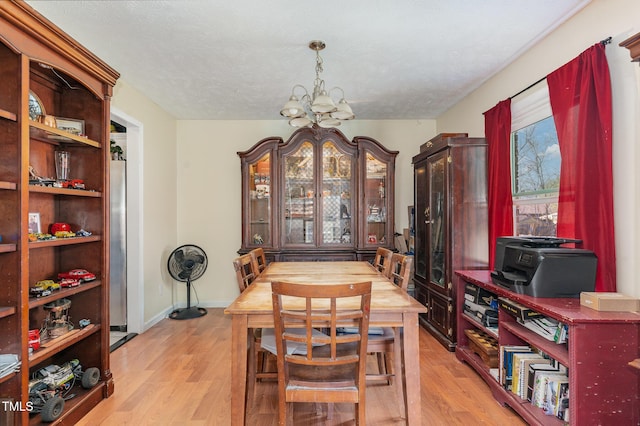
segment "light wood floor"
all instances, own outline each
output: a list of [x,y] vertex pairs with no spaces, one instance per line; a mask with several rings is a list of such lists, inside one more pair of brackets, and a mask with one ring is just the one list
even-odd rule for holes
[[[115,385],[115,393],[94,408],[78,425],[83,426],[108,425],[230,425],[231,337],[231,317],[224,315],[223,310],[210,308],[207,315],[198,319],[182,320],[166,319],[111,353],[111,364]],[[422,425],[525,425],[523,421],[508,408],[500,406],[493,398],[488,387],[470,367],[457,361],[454,354],[447,351],[422,329],[420,335]],[[401,410],[397,405],[393,386],[371,385],[367,388],[367,426],[402,425]],[[275,383],[257,383],[255,401],[247,419],[248,426],[277,425],[277,392]],[[297,404],[294,410],[295,423],[303,425],[352,425],[353,405],[336,405],[332,421],[327,421],[323,413],[317,413],[317,407],[311,404]]]

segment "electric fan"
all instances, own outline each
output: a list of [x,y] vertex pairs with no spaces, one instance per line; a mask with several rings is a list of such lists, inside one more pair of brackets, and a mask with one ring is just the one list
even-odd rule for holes
[[169,257],[168,262],[168,269],[173,279],[182,282],[186,282],[187,292],[187,307],[174,310],[169,316],[169,318],[176,319],[188,319],[200,317],[207,313],[205,308],[192,307],[190,302],[191,282],[196,280],[203,275],[207,267],[207,257],[205,253],[200,247],[193,245],[183,245],[174,250]]

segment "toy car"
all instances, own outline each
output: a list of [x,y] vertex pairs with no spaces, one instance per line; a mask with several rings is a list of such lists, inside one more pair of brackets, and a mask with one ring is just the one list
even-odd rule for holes
[[52,280],[42,280],[35,283],[34,287],[30,288],[30,294],[36,297],[40,297],[45,296],[51,294],[53,290],[59,290],[62,286]]
[[92,235],[92,233],[87,231],[83,229],[81,229],[75,233],[77,237],[86,237]]
[[80,285],[81,284],[80,280],[73,278],[63,278],[59,283],[61,287],[66,288],[75,287]]
[[85,189],[85,185],[83,180],[79,179],[74,179],[70,180],[66,180],[61,182],[62,187],[64,188],[81,189]]
[[29,402],[33,408],[31,412],[41,414],[41,418],[43,422],[54,422],[63,412],[65,399],[73,398],[73,394],[69,395],[75,383],[76,379],[80,380],[83,388],[89,389],[95,386],[100,380],[100,372],[98,368],[92,367],[83,371],[78,359],[74,359],[61,365],[50,365],[37,371],[29,382]]
[[96,276],[92,273],[91,273],[84,269],[74,269],[67,272],[63,272],[58,274],[58,279],[71,278],[77,279],[81,282],[86,282],[95,280]]
[[74,237],[77,235],[73,232],[69,231],[56,231],[53,235],[57,238],[69,238]]
[[30,294],[35,297],[43,297],[52,294],[52,291],[47,289],[46,291],[45,289],[38,287],[33,287],[31,288],[30,289]]

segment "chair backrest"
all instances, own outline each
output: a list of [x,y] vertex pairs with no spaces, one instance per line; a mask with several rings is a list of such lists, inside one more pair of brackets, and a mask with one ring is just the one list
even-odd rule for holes
[[404,255],[397,253],[393,253],[390,263],[390,273],[389,278],[397,285],[405,291],[407,291],[410,278],[411,266],[413,258],[409,256]]
[[376,253],[373,264],[376,269],[389,278],[390,268],[390,264],[393,252],[390,250],[382,247],[378,247]]
[[233,263],[236,274],[237,282],[241,293],[254,281],[257,276],[257,274],[254,268],[254,263],[251,255],[248,253],[235,259],[234,259]]
[[[288,364],[314,366],[318,368],[349,364],[355,364],[358,380],[364,389],[369,312],[371,296],[371,281],[366,282],[335,284],[301,284],[273,281],[272,286],[272,298],[278,362],[278,373],[282,372],[286,381],[288,373]],[[359,296],[361,302],[342,309],[338,308],[338,299]],[[287,342],[292,342],[294,346],[302,343],[307,346],[304,354],[287,353]],[[348,334],[338,334],[338,328],[356,324],[360,333]],[[305,333],[291,333],[286,330],[293,328],[305,328]],[[326,334],[313,333],[314,328],[323,328]],[[313,347],[323,346],[324,351],[314,351]],[[287,304],[283,305],[283,296],[288,296]]]
[[254,270],[259,274],[265,269],[267,265],[266,256],[264,251],[262,247],[251,250],[249,253],[251,256],[254,263]]

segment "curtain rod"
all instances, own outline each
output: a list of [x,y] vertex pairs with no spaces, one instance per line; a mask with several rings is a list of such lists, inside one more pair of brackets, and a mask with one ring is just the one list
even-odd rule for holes
[[[508,98],[511,99],[519,95],[535,86],[546,79],[548,77],[544,76],[535,82],[513,95]],[[604,46],[611,43],[612,39],[611,35],[610,37],[600,41],[600,43]]]

